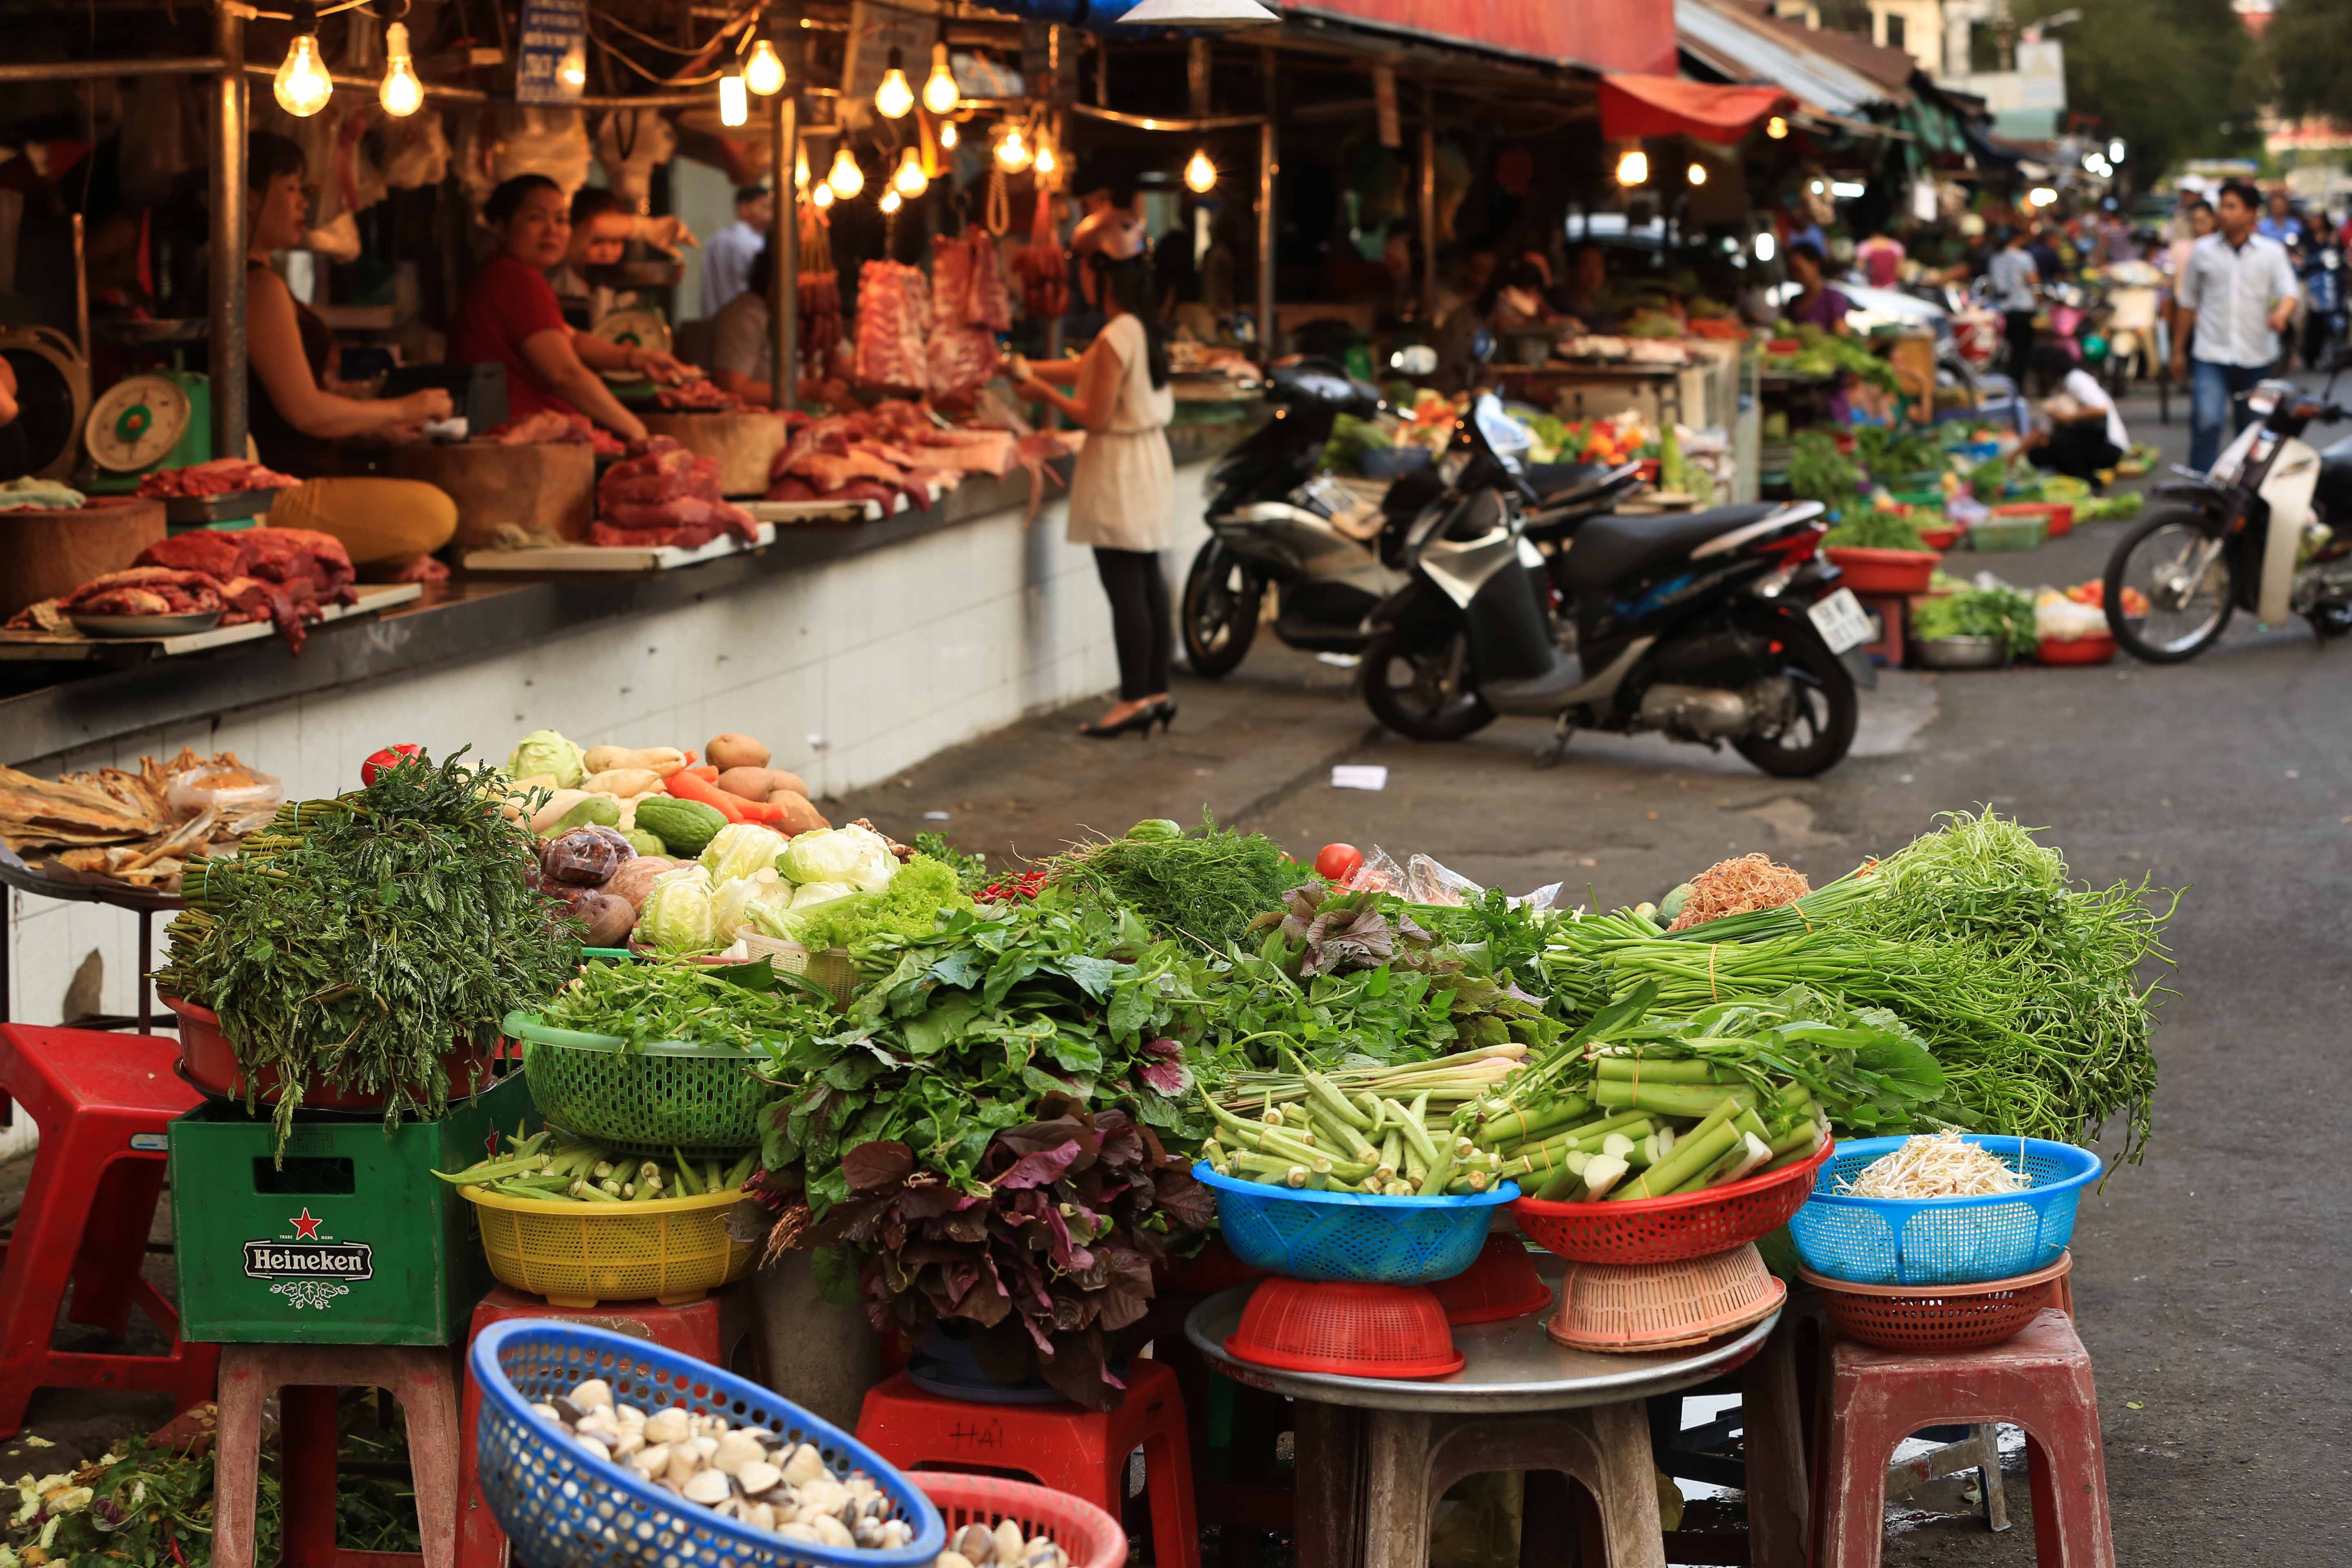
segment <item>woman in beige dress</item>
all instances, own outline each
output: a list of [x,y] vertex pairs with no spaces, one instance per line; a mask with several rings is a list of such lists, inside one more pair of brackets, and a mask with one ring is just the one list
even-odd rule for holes
[[1169,689],[1173,638],[1170,599],[1159,553],[1173,545],[1173,462],[1165,432],[1174,412],[1166,353],[1157,321],[1145,315],[1153,291],[1142,223],[1131,210],[1113,208],[1086,219],[1073,238],[1086,297],[1106,315],[1106,325],[1080,358],[1027,366],[1016,386],[1023,395],[1049,404],[1089,433],[1076,458],[1068,504],[1068,541],[1093,547],[1100,578],[1110,601],[1120,678],[1119,700],[1079,733],[1104,739],[1171,724],[1178,707]]

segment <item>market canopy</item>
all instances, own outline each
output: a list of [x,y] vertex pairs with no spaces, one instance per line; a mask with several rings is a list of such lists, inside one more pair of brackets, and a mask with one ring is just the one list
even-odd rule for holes
[[1603,136],[1612,139],[1682,136],[1725,143],[1738,142],[1759,120],[1794,108],[1795,95],[1774,86],[1727,86],[1701,83],[1675,77],[1613,72],[1601,79],[1600,103]]
[[1578,4],[1533,4],[1527,0],[1306,0],[1280,5],[1286,15],[1318,15],[1360,25],[1472,45],[1507,54],[1601,71],[1670,72],[1675,68],[1676,46],[1674,0],[1582,0]]

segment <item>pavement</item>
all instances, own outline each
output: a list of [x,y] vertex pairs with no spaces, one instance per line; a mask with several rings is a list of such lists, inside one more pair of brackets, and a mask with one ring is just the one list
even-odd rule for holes
[[[1819,781],[1769,780],[1732,754],[1648,738],[1577,736],[1561,766],[1537,768],[1550,734],[1542,721],[1504,719],[1464,742],[1422,745],[1383,733],[1351,690],[1352,672],[1282,647],[1267,635],[1223,682],[1178,679],[1181,715],[1169,733],[1101,743],[1073,733],[1097,704],[1040,715],[839,802],[834,820],[865,815],[901,838],[929,826],[992,857],[1044,857],[1086,831],[1116,835],[1141,817],[1200,815],[1265,832],[1302,857],[1330,840],[1431,856],[1472,880],[1517,893],[1559,880],[1573,901],[1607,907],[1653,897],[1723,856],[1759,849],[1823,881],[1928,829],[1937,812],[1990,805],[2047,832],[2078,877],[2098,885],[2143,877],[2186,891],[2168,937],[2177,965],[2155,1037],[2162,1072],[2150,1151],[2083,1201],[2074,1244],[2078,1325],[2095,1360],[2120,1563],[2337,1566],[2352,1561],[2352,1428],[2345,1398],[2352,1286],[2352,1164],[2325,1152],[2352,1121],[2339,1045],[2347,999],[2346,942],[2328,912],[2352,868],[2352,647],[2321,647],[2304,624],[2262,631],[2240,618],[2219,647],[2193,663],[1949,673],[1887,671],[1865,702],[1856,753]],[[2031,1505],[2021,1484],[2009,1491],[2013,1529],[1996,1538],[1969,1520],[1899,1518],[1885,1560],[1896,1568],[2005,1568],[2032,1561]],[[2101,524],[2026,554],[1954,554],[1948,571],[1990,570],[2021,587],[2093,578],[2126,524]],[[2183,400],[2162,426],[2152,396],[2125,405],[2135,437],[2185,451]],[[1388,784],[1377,793],[1331,787],[1339,763],[1385,764]]]

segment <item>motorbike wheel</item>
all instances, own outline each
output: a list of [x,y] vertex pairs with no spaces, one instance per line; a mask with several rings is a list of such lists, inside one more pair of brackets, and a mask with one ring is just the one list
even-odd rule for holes
[[2352,605],[2327,603],[2315,607],[2305,616],[2316,635],[2323,642],[2352,633]]
[[[2198,655],[2220,638],[2235,608],[2237,594],[2227,550],[2217,550],[2192,581],[2186,575],[2213,540],[2193,513],[2175,507],[2152,514],[2118,542],[2103,577],[2103,600],[2108,626],[2121,647],[2143,661],[2159,664],[2180,663]],[[2124,613],[2130,594],[2147,600],[2147,612],[2134,616]]]
[[1213,538],[1202,545],[1188,574],[1181,595],[1181,621],[1187,657],[1192,672],[1206,679],[1221,679],[1237,667],[1247,654],[1258,626],[1265,586],[1263,579],[1241,564],[1219,540]]
[[1373,717],[1387,729],[1412,740],[1438,742],[1462,739],[1492,722],[1496,713],[1477,690],[1470,669],[1467,628],[1458,628],[1449,639],[1433,642],[1425,635],[1410,638],[1395,630],[1380,635],[1365,648],[1360,666],[1365,698]]
[[1777,734],[1747,736],[1732,742],[1736,750],[1760,771],[1776,777],[1811,777],[1824,773],[1845,757],[1853,743],[1859,718],[1859,699],[1852,674],[1839,659],[1816,640],[1782,644],[1780,671],[1794,688],[1795,709],[1789,721]]

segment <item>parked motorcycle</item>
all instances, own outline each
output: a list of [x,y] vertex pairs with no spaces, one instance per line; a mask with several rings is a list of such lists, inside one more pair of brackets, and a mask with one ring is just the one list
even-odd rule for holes
[[2217,642],[2234,613],[2242,607],[2266,624],[2282,625],[2290,614],[2304,615],[2323,638],[2352,632],[2352,437],[2320,452],[2299,438],[2311,425],[2352,418],[2352,411],[2329,401],[2336,374],[2352,366],[2352,349],[2336,353],[2327,387],[2316,398],[2289,381],[2263,381],[2247,397],[2258,418],[2228,447],[2208,476],[2176,468],[2180,478],[2151,487],[2158,507],[2117,544],[2103,579],[2103,605],[2109,626],[2120,647],[2148,663],[2176,663],[2193,658]]
[[[1475,731],[1501,713],[1554,718],[1560,749],[1578,728],[1625,733],[1653,731],[1717,748],[1727,740],[1759,769],[1780,776],[1813,776],[1835,764],[1852,745],[1859,711],[1853,677],[1840,657],[1869,638],[1868,618],[1816,549],[1826,528],[1818,503],[1736,505],[1692,514],[1633,519],[1601,513],[1580,521],[1549,561],[1528,536],[1528,509],[1538,500],[1520,464],[1532,436],[1490,395],[1480,395],[1458,426],[1439,471],[1448,489],[1413,521],[1403,541],[1409,582],[1377,610],[1361,671],[1368,706],[1384,726],[1415,740],[1454,740]],[[1563,626],[1551,610],[1555,585],[1568,615]]]

